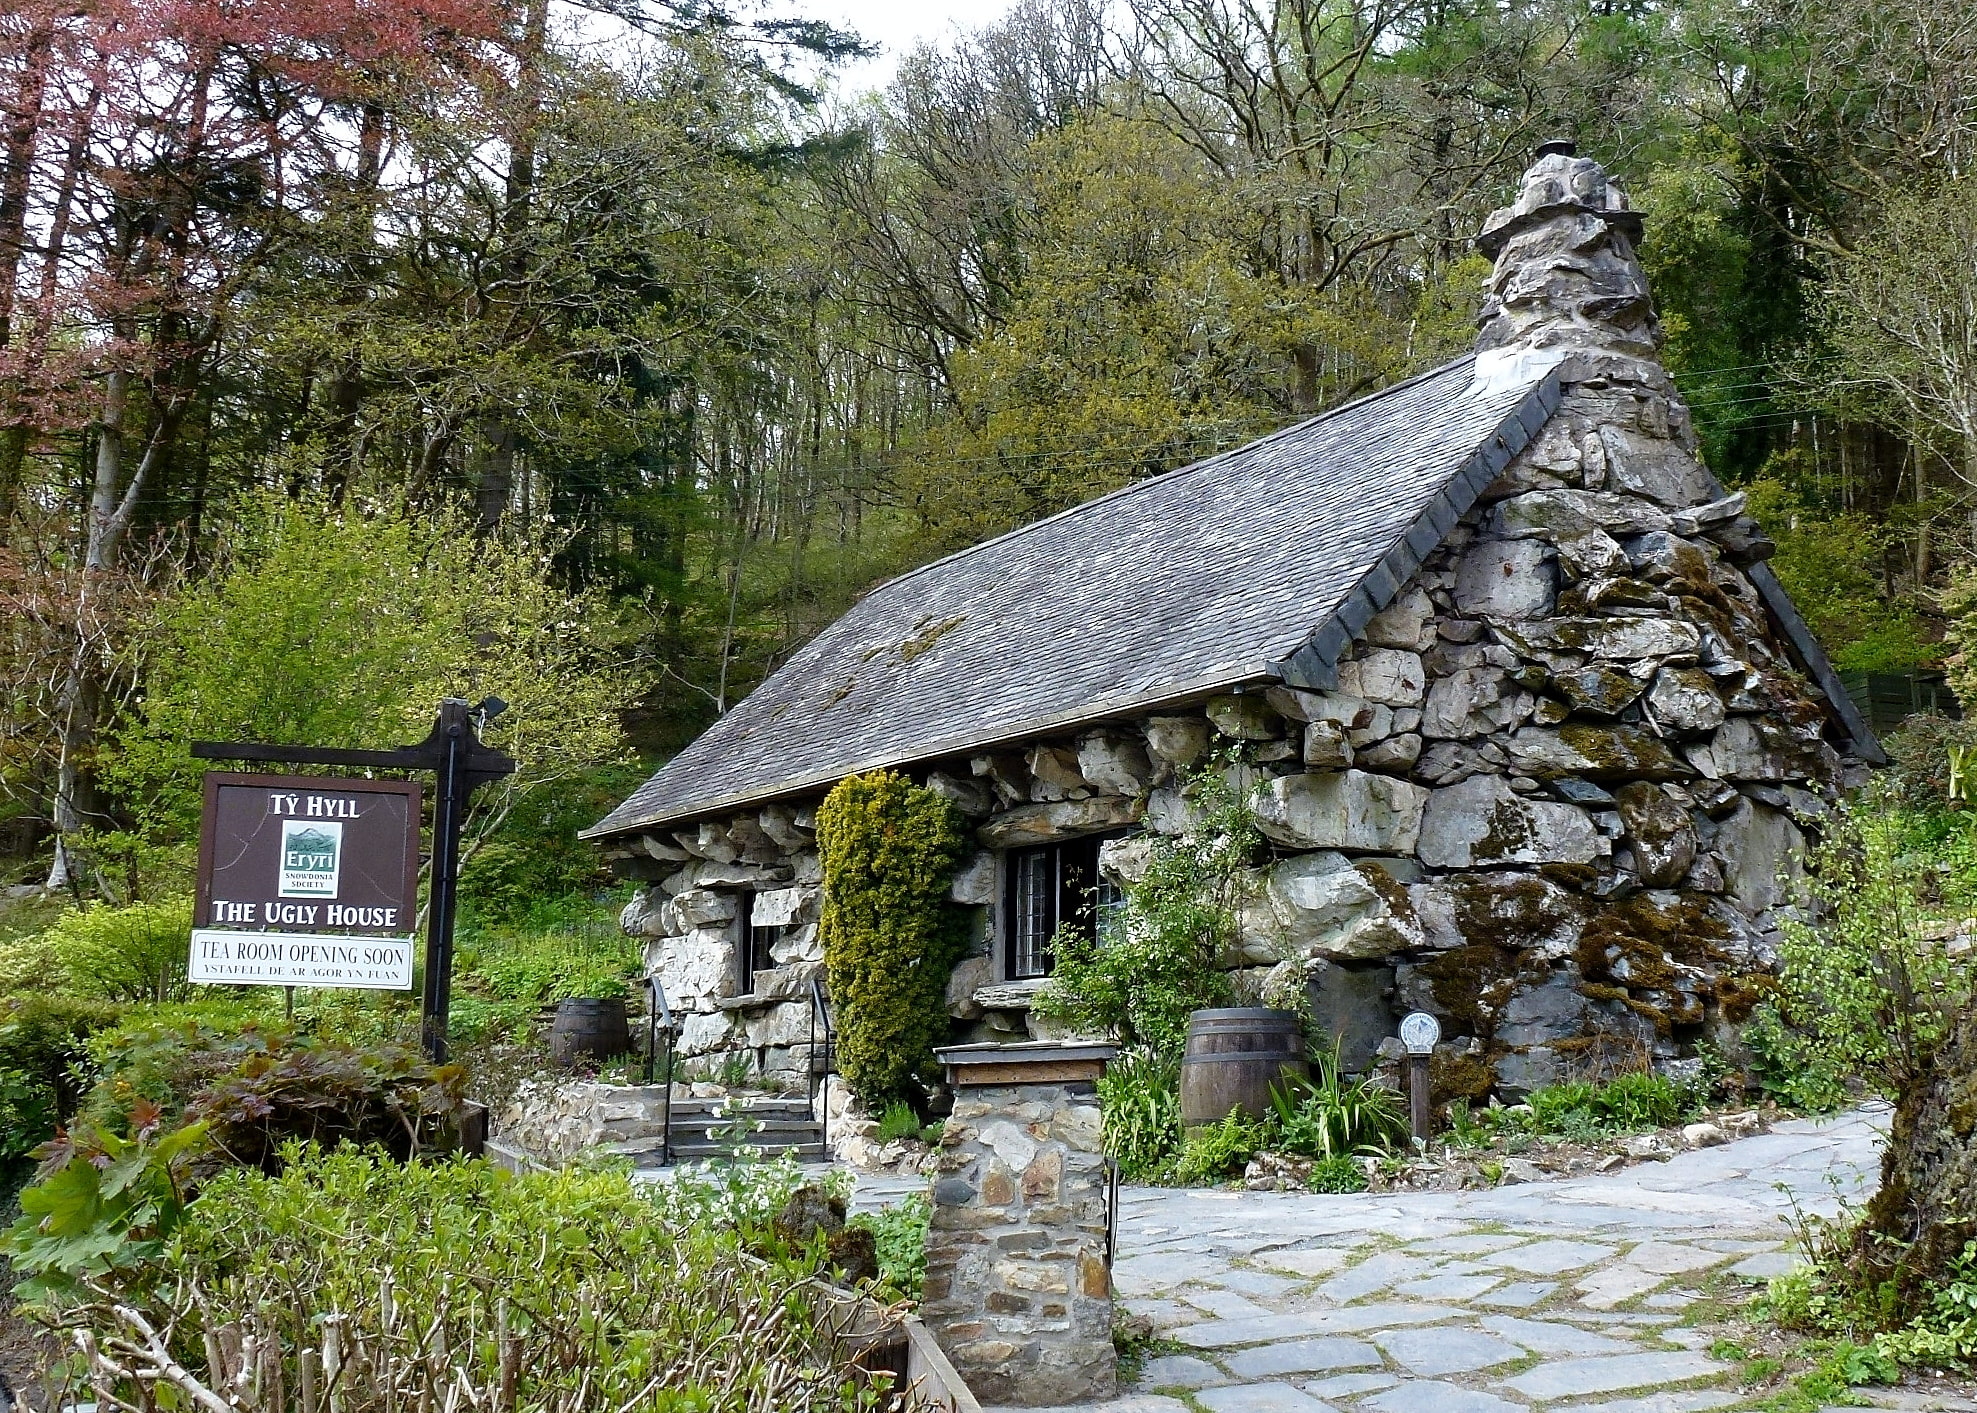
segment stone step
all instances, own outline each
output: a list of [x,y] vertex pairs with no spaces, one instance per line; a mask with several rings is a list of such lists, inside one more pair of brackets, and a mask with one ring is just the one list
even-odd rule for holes
[[791,1114],[808,1116],[814,1112],[808,1100],[800,1098],[783,1099],[778,1098],[747,1101],[731,1101],[699,1099],[674,1101],[672,1111],[676,1119],[682,1116],[712,1116],[718,1107],[727,1113],[744,1112],[759,1116]]
[[[700,1161],[727,1156],[729,1150],[726,1146],[709,1143],[682,1143],[676,1139],[671,1149],[674,1162]],[[826,1161],[829,1156],[824,1144],[819,1141],[783,1143],[771,1145],[754,1144],[749,1146],[762,1148],[769,1156],[777,1156],[785,1151],[793,1150],[801,1161]],[[656,1143],[649,1153],[657,1155]]]
[[[820,1126],[813,1121],[801,1119],[761,1121],[749,1129],[746,1136],[749,1141],[768,1142],[787,1136],[803,1136],[820,1134]],[[674,1137],[689,1136],[718,1142],[725,1133],[731,1131],[728,1124],[682,1123],[676,1122],[671,1126]]]

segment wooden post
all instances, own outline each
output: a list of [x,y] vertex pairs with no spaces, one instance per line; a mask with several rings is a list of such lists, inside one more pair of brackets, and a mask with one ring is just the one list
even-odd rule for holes
[[1432,1126],[1429,1069],[1430,1056],[1423,1054],[1409,1054],[1408,1059],[1408,1079],[1410,1122],[1413,1139],[1424,1142],[1431,1136]]

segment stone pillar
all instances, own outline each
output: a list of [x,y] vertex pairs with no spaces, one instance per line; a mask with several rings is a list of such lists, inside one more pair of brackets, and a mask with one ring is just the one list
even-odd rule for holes
[[1034,1043],[950,1047],[939,1051],[956,1094],[933,1194],[922,1317],[971,1389],[986,1404],[1029,1406],[1074,1405],[1109,1398],[1116,1391],[1116,1357],[1112,1342],[1113,1306],[1107,1250],[1107,1179],[1095,1082],[1115,1049],[1110,1045]]

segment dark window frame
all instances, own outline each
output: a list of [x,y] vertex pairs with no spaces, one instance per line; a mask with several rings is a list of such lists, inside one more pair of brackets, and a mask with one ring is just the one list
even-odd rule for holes
[[740,995],[756,995],[755,978],[759,973],[779,967],[772,954],[773,947],[784,938],[789,929],[783,925],[757,926],[753,921],[755,896],[754,892],[746,892],[741,895],[741,903],[737,913],[735,947]]
[[1098,870],[1098,850],[1105,841],[1127,836],[1116,833],[1088,835],[1005,852],[1003,859],[1002,924],[998,941],[999,971],[1005,981],[1042,980],[1056,969],[1051,942],[1067,923],[1094,937],[1124,901],[1118,890]]

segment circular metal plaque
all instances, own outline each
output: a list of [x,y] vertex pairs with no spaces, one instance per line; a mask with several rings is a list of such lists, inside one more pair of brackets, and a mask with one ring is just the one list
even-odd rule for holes
[[1409,1014],[1400,1022],[1399,1037],[1410,1054],[1423,1055],[1431,1053],[1440,1038],[1439,1022],[1430,1014],[1418,1011]]

